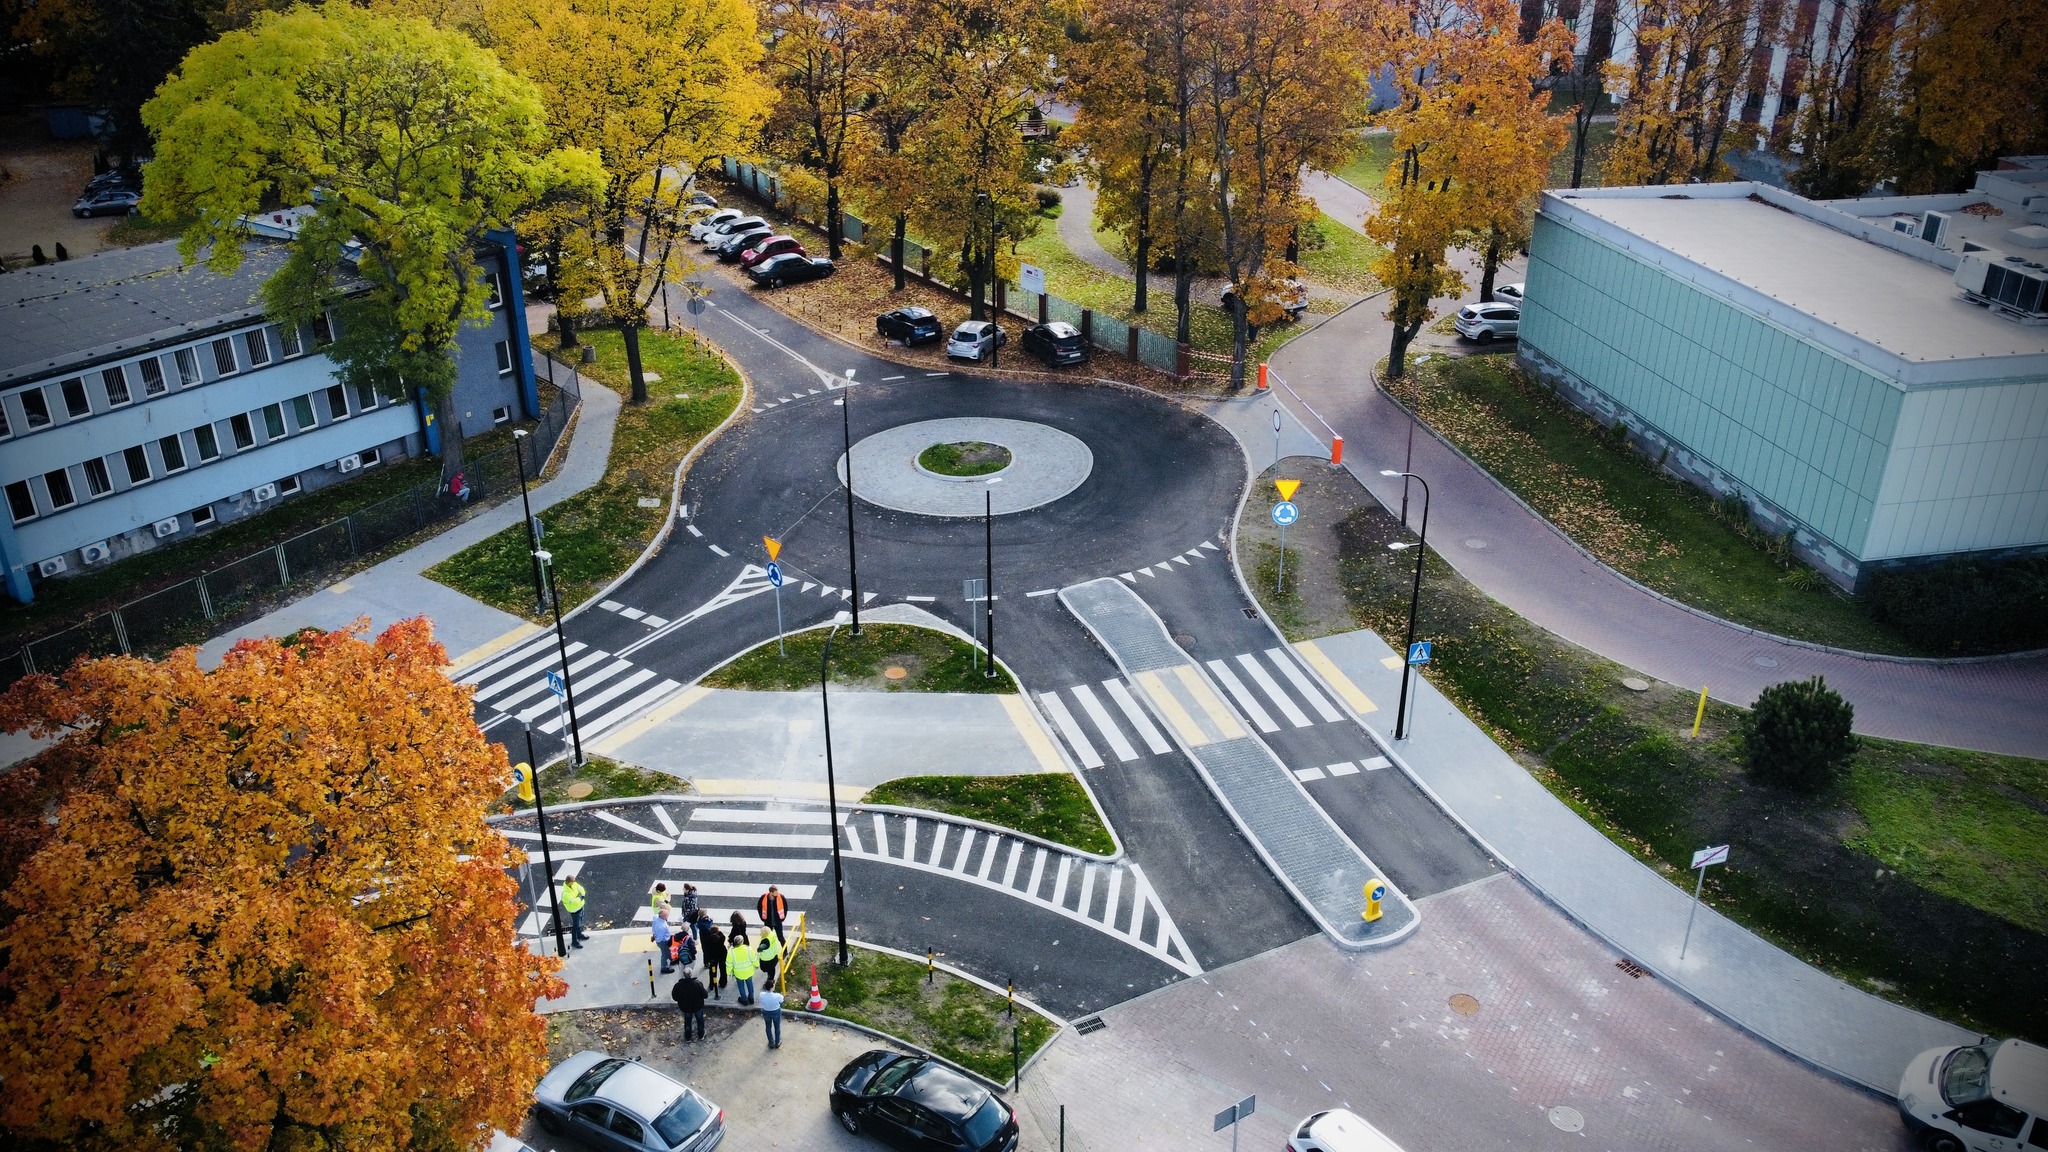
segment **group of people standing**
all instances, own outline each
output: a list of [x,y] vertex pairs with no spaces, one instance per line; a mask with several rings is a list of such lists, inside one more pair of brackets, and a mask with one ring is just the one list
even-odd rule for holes
[[728,927],[722,927],[699,907],[696,885],[685,883],[679,899],[672,899],[665,884],[657,883],[652,893],[652,938],[660,959],[660,974],[681,973],[670,993],[685,1016],[685,1042],[705,1040],[705,1005],[709,999],[720,999],[728,983],[735,989],[739,1006],[757,1006],[762,1014],[770,1048],[780,1048],[783,994],[776,989],[776,975],[784,956],[787,903],[777,886],[771,885],[755,905],[762,925],[758,941],[751,940],[743,913],[732,912]]

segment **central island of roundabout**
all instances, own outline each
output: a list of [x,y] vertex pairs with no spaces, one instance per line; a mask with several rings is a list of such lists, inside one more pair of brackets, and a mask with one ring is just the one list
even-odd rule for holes
[[[1048,505],[1070,494],[1088,479],[1094,467],[1094,454],[1081,438],[1041,422],[977,416],[915,421],[869,435],[852,446],[851,456],[857,497],[879,507],[933,517],[970,517],[990,513],[1006,515]],[[927,466],[928,453],[935,447],[964,447],[981,444],[1005,450],[1009,461],[1000,468],[952,476]],[[847,481],[848,457],[842,453],[836,465],[840,482]]]

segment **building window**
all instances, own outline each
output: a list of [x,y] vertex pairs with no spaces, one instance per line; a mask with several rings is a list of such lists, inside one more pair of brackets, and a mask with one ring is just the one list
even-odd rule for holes
[[143,446],[137,445],[124,450],[124,459],[131,485],[144,483],[153,478],[146,450]]
[[381,449],[374,447],[363,451],[359,455],[362,467],[367,468],[375,466],[381,462]]
[[298,494],[301,490],[301,482],[299,477],[295,475],[279,480],[277,484],[280,495],[291,495]]
[[247,413],[233,415],[230,419],[231,435],[237,450],[246,450],[254,446],[255,440],[251,423]]
[[498,366],[498,374],[502,376],[510,374],[513,370],[513,365],[511,349],[508,341],[497,341],[495,347]]
[[212,351],[217,376],[223,377],[233,375],[239,370],[236,360],[232,341],[224,337],[211,342]]
[[75,419],[90,415],[91,407],[81,378],[73,378],[62,382],[61,387],[65,400],[68,416]]
[[367,412],[376,408],[379,402],[379,396],[374,386],[368,382],[358,381],[355,386],[359,410]]
[[175,353],[175,360],[180,380],[181,387],[189,387],[200,383],[202,379],[196,352],[194,348],[180,348]]
[[84,462],[83,467],[90,496],[96,498],[109,494],[112,490],[111,478],[104,459],[95,457]]
[[273,404],[266,406],[261,410],[268,440],[282,439],[286,434],[285,420],[281,405]]
[[190,515],[195,528],[207,526],[213,524],[216,520],[214,509],[210,504],[193,510]]
[[52,508],[59,509],[68,507],[76,502],[68,470],[60,469],[46,473],[44,477]]
[[489,308],[496,309],[502,306],[502,286],[499,273],[495,271],[490,271],[485,273],[483,278],[487,294],[487,304]]
[[153,396],[163,394],[167,387],[160,360],[156,357],[151,357],[139,362],[138,366],[144,385],[146,395]]
[[269,363],[271,356],[271,350],[265,330],[260,328],[243,334],[252,368]]
[[510,423],[512,419],[512,410],[510,406],[501,406],[493,409],[493,419],[494,425],[502,425]]
[[181,438],[174,435],[160,439],[159,448],[166,474],[181,471],[186,467]]
[[293,411],[299,430],[303,431],[315,427],[316,421],[310,395],[301,395],[292,399]]
[[11,425],[4,404],[0,404],[0,439],[5,439],[12,436]]
[[38,514],[33,495],[29,485],[26,481],[18,481],[7,485],[6,492],[11,514],[14,522],[19,523],[34,519]]
[[221,455],[213,425],[207,424],[194,428],[194,433],[198,456],[201,462],[211,461]]
[[325,395],[331,421],[340,421],[348,418],[349,414],[345,389],[339,384],[328,387],[325,391]]
[[298,323],[284,323],[278,329],[285,358],[297,357],[304,352],[301,332]]
[[117,407],[130,403],[132,398],[123,367],[118,364],[102,370],[103,384],[110,406]]
[[334,341],[332,324],[327,314],[323,312],[312,318],[311,325],[316,347],[325,347]]
[[31,430],[49,425],[51,421],[51,416],[43,388],[33,388],[19,393],[27,423],[27,427]]

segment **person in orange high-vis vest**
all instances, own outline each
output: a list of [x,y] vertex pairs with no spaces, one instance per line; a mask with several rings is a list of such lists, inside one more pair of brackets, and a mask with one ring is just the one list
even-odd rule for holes
[[787,912],[787,904],[777,885],[770,885],[768,889],[757,901],[757,911],[764,926],[775,935],[779,943],[786,943],[783,927]]

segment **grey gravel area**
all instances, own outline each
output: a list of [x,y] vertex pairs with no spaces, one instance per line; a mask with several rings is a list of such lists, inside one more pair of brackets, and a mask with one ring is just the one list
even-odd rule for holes
[[[1055,502],[1077,489],[1093,471],[1094,457],[1086,443],[1066,432],[1035,422],[983,417],[964,417],[913,422],[871,435],[852,445],[854,495],[868,503],[893,510],[938,517],[980,517],[985,511],[985,499],[993,498],[993,512],[998,515],[1025,511]],[[998,472],[976,477],[945,477],[918,467],[917,456],[936,443],[980,442],[1000,445],[1012,452],[1012,462]],[[843,454],[836,465],[841,483],[847,482],[847,459]]]

